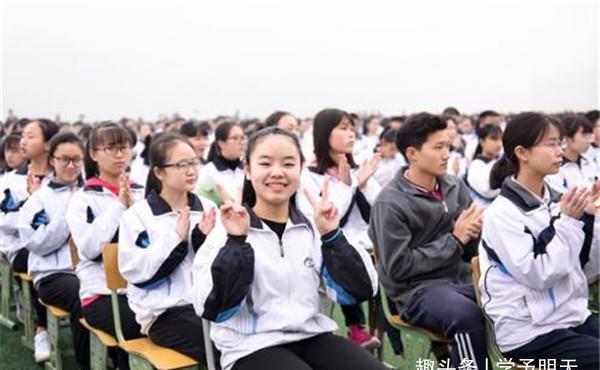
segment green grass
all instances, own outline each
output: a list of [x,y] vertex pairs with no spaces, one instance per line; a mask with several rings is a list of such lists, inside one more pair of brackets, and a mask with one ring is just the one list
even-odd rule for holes
[[[21,324],[16,330],[12,331],[0,325],[0,370],[39,370],[44,368],[41,364],[36,364],[33,359],[33,352],[22,345],[19,338],[23,335],[23,327]],[[337,334],[345,337],[347,332],[342,313],[338,305],[336,306],[333,313],[333,317],[339,325]],[[384,361],[397,367],[398,365],[397,356],[395,356],[387,338],[384,343]]]

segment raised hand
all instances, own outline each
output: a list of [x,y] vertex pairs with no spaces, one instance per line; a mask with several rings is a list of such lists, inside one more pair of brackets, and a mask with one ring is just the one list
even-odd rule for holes
[[215,224],[216,216],[216,208],[211,206],[210,210],[203,212],[202,218],[200,222],[198,224],[198,228],[204,235],[208,235],[213,228]]
[[190,224],[190,210],[189,206],[185,206],[180,212],[179,210],[179,215],[176,226],[176,231],[182,240],[187,240],[189,234]]
[[238,236],[247,235],[250,227],[250,222],[249,215],[246,209],[238,202],[227,201],[226,203],[222,205],[220,209],[222,222],[228,234]]
[[350,186],[351,184],[351,169],[346,156],[345,154],[340,154],[338,158],[338,171],[340,178],[346,185]]
[[27,175],[27,182],[26,180],[27,186],[27,190],[29,194],[30,194],[37,190],[41,187],[41,182],[39,178],[32,173],[30,171]]
[[478,207],[473,203],[461,213],[454,224],[453,234],[462,244],[466,244],[477,237],[480,233],[483,221],[482,219],[483,209],[484,208]]
[[358,173],[358,182],[359,188],[363,189],[366,184],[368,180],[375,172],[382,158],[381,153],[376,152],[372,157],[364,161],[360,167]]
[[337,209],[333,203],[329,201],[329,178],[327,175],[323,183],[321,198],[313,196],[304,188],[304,193],[313,209],[314,218],[315,224],[320,234],[324,235],[338,228],[340,220]]
[[590,191],[584,187],[579,188],[575,187],[564,193],[561,199],[561,213],[576,219],[580,219],[587,207],[590,201]]
[[593,185],[589,197],[588,202],[585,208],[585,212],[592,215],[600,215],[600,180],[597,180]]
[[119,199],[124,206],[128,208],[133,204],[133,198],[130,187],[128,175],[124,173],[119,176]]

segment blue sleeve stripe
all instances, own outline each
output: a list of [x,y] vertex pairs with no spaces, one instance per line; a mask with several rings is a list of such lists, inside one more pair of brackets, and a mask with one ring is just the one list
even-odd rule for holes
[[235,306],[228,309],[219,313],[214,321],[218,323],[223,322],[229,319],[230,318],[237,312],[241,305],[241,303],[240,303]]
[[350,294],[334,281],[332,277],[326,267],[323,267],[322,272],[322,276],[327,286],[334,290],[336,294],[336,300],[339,304],[344,305],[353,305],[359,303],[357,299]]
[[328,238],[324,240],[323,239],[323,244],[329,244],[337,239],[341,234],[341,230],[338,228],[335,234]]

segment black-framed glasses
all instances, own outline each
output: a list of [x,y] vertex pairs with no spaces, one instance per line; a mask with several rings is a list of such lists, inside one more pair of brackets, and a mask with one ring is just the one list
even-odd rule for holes
[[72,163],[76,167],[81,165],[83,161],[83,158],[79,157],[58,157],[54,156],[53,158],[62,166],[66,167],[70,164]]
[[94,150],[101,150],[105,152],[105,154],[111,155],[115,155],[119,152],[123,153],[127,153],[132,149],[130,145],[112,145],[110,146],[98,147]]
[[186,172],[190,169],[197,171],[199,168],[200,162],[197,158],[193,160],[186,160],[171,164],[165,164],[157,167],[164,168],[166,168],[173,167],[182,172]]

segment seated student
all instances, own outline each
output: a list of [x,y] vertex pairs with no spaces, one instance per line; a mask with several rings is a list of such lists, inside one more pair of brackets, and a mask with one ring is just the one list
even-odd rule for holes
[[[23,247],[19,240],[18,221],[21,208],[34,189],[47,183],[50,178],[50,169],[48,159],[48,142],[59,130],[59,126],[53,121],[46,119],[37,119],[26,122],[21,136],[20,146],[24,159],[28,161],[27,165],[22,166],[5,179],[5,188],[3,194],[3,199],[0,205],[0,230],[3,234],[3,238],[9,249],[7,254],[11,260],[13,272],[27,273],[28,269],[28,259],[29,251]],[[47,316],[45,307],[38,302],[37,291],[34,286],[32,293],[32,307],[36,311],[37,321],[37,327],[34,339],[34,358],[36,362],[44,362],[50,358],[50,346],[47,329]]]
[[502,149],[502,130],[497,125],[489,125],[481,128],[478,132],[479,144],[475,152],[475,156],[468,169],[466,181],[473,199],[480,206],[485,207],[490,204],[499,193],[499,189],[491,190],[489,180],[492,167],[497,160],[497,158]]
[[298,121],[291,113],[284,111],[275,111],[268,116],[265,120],[265,127],[269,127],[276,126],[294,133],[298,131],[297,130],[299,125]]
[[373,176],[373,177],[379,184],[383,188],[389,183],[400,169],[406,165],[406,161],[396,146],[396,137],[398,130],[390,128],[384,131],[381,135],[380,139],[379,152],[381,155],[381,160]]
[[584,155],[589,149],[593,134],[593,128],[586,116],[570,114],[562,118],[561,123],[561,132],[564,138],[565,146],[562,158],[563,162],[559,172],[548,176],[548,181],[552,187],[561,192],[565,192],[575,187],[587,186],[591,186],[594,181],[596,174],[596,167],[593,158],[589,158]]
[[476,253],[476,244],[482,223],[482,210],[473,204],[465,184],[455,176],[446,175],[449,156],[450,143],[445,124],[439,117],[426,113],[420,113],[410,117],[399,131],[397,137],[397,146],[408,160],[408,167],[401,169],[387,187],[383,189],[372,207],[369,234],[378,251],[380,263],[378,267],[380,279],[404,320],[412,325],[440,332],[452,340],[452,363],[456,367],[468,360],[480,369],[486,369],[485,323],[483,315],[477,304],[470,267],[467,261]]
[[246,138],[241,126],[230,121],[226,121],[219,124],[215,131],[215,138],[210,147],[207,159],[209,162],[200,169],[198,182],[197,193],[211,200],[220,205],[226,200],[239,198],[243,184],[244,175],[242,167],[241,157],[244,151]]
[[450,149],[447,172],[449,174],[454,175],[462,179],[464,178],[468,165],[468,161],[465,155],[465,144],[458,132],[456,120],[451,117],[447,116],[441,116],[442,121],[446,123],[448,136],[450,141]]
[[[0,154],[3,154],[5,166],[5,171],[0,178],[0,194],[4,194],[6,190],[10,188],[9,184],[11,180],[20,177],[15,175],[16,169],[22,167],[25,161],[19,148],[21,135],[20,133],[13,132],[2,138],[2,142],[0,145]],[[12,247],[18,238],[17,233],[10,233],[10,235],[6,235],[2,232],[0,232],[0,252],[9,263],[13,262],[15,250],[12,254],[14,255],[9,254],[13,249]],[[1,209],[0,207],[0,212],[5,212]],[[23,187],[27,187],[26,186],[23,182]],[[20,309],[19,305],[16,306]]]
[[43,302],[60,308],[70,313],[70,323],[77,362],[81,369],[89,369],[89,332],[78,322],[82,315],[79,297],[79,281],[72,266],[69,245],[69,231],[65,216],[68,203],[74,191],[81,186],[81,174],[84,150],[83,145],[77,135],[71,132],[56,134],[50,141],[48,155],[53,174],[49,182],[42,186],[38,184],[19,212],[18,228],[20,237],[20,244],[29,251],[28,264],[28,272],[31,276],[39,297]]
[[335,335],[336,325],[333,320],[319,312],[319,290],[323,283],[329,296],[342,304],[357,303],[376,295],[377,279],[370,257],[363,248],[350,245],[339,227],[339,215],[336,208],[329,200],[330,188],[325,180],[321,199],[309,196],[313,207],[314,223],[308,220],[295,205],[303,160],[299,143],[296,135],[272,126],[257,132],[250,138],[245,159],[247,181],[244,190],[245,207],[227,202],[221,209],[221,221],[229,236],[209,241],[198,250],[194,264],[194,305],[198,315],[215,322],[211,327],[211,337],[222,354],[221,363],[224,370],[262,369],[313,370],[339,369],[354,370],[384,369],[382,365],[367,352],[343,338]]
[[188,139],[192,144],[197,155],[197,157],[200,162],[200,166],[206,164],[207,162],[204,157],[206,149],[209,145],[209,136],[210,126],[205,122],[202,123],[193,121],[188,121],[183,124],[180,128],[180,133]]
[[135,314],[142,332],[158,345],[174,349],[191,357],[202,363],[206,363],[201,320],[195,313],[192,304],[192,282],[190,278],[195,254],[204,242],[215,223],[216,208],[213,203],[192,193],[196,183],[199,160],[192,144],[183,136],[168,133],[161,136],[152,143],[149,153],[150,171],[146,187],[146,199],[135,204],[123,214],[119,228],[119,270],[128,283],[127,293],[129,305]]
[[[115,330],[110,293],[106,286],[106,280],[102,258],[102,248],[107,243],[118,242],[118,228],[120,219],[126,210],[138,200],[143,198],[143,187],[129,181],[124,173],[131,159],[132,142],[127,130],[118,124],[110,122],[104,122],[95,126],[90,135],[86,148],[84,159],[86,178],[84,187],[73,194],[67,210],[66,217],[70,232],[77,248],[80,261],[76,269],[80,284],[79,295],[85,320],[92,326],[115,336]],[[129,307],[125,292],[119,293],[119,303],[122,331],[126,340],[140,337],[140,327],[135,320],[133,312]],[[123,350],[117,349],[116,355],[112,353],[115,364],[121,369],[129,369],[128,356]]]
[[[379,185],[372,177],[382,156],[376,152],[359,167],[355,164],[352,152],[355,139],[354,132],[354,125],[349,114],[339,109],[324,109],[315,116],[313,130],[316,165],[303,169],[301,183],[303,188],[314,196],[318,196],[326,178],[330,178],[331,200],[341,215],[340,226],[351,245],[359,246],[370,252],[373,248],[372,243],[367,234],[370,211],[370,206],[381,189]],[[363,347],[370,349],[381,345],[378,338],[369,334],[364,328],[365,318],[361,304],[354,305],[341,305],[348,329],[348,338]],[[311,215],[312,207],[306,202],[299,202],[300,209],[307,215]]]
[[[592,201],[599,195],[600,186],[592,194],[586,188],[574,188],[561,196],[544,182],[544,176],[558,172],[562,161],[559,128],[553,121],[538,113],[520,113],[508,123],[503,139],[506,156],[499,160],[492,171],[492,188],[501,187],[501,193],[486,211],[486,221],[483,226],[481,243],[479,247],[481,274],[479,283],[484,310],[494,322],[496,342],[506,358],[535,360],[528,366],[542,368],[538,361],[547,359],[572,360],[571,366],[581,369],[598,369],[600,352],[598,317],[591,314],[588,308],[588,291],[586,278],[582,270],[581,251],[590,247],[590,243],[600,243],[598,236],[586,232],[585,222],[580,221],[585,213],[599,214]],[[588,215],[586,222],[593,222],[594,215]]]
[[587,153],[584,155],[589,159],[593,160],[595,171],[595,180],[600,180],[600,111],[596,110],[592,110],[585,115],[592,125],[593,129],[593,139]]

